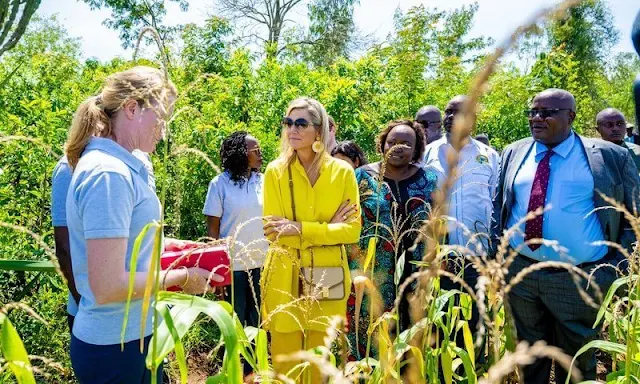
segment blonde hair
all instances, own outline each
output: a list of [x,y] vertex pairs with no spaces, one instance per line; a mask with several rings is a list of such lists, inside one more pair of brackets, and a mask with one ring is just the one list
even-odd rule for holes
[[150,105],[152,101],[156,101],[161,111],[165,112],[169,110],[169,97],[177,95],[177,91],[173,83],[166,79],[160,70],[151,67],[141,66],[136,67],[110,75],[105,80],[102,90],[98,95],[89,97],[81,103],[75,113],[65,146],[65,153],[71,167],[75,168],[87,144],[92,136],[107,137],[113,135],[113,129],[111,119],[120,108],[129,100],[134,100],[146,107],[156,108]]
[[[295,109],[303,109],[309,112],[311,118],[311,122],[314,126],[316,130],[316,134],[320,136],[320,140],[324,145],[324,150],[318,153],[316,153],[311,165],[307,172],[309,179],[316,179],[319,175],[321,166],[323,162],[329,155],[326,149],[328,148],[330,139],[329,130],[329,117],[323,105],[318,101],[314,99],[306,97],[302,97],[294,100],[287,107],[287,116]],[[287,135],[286,129],[282,136],[280,153],[278,160],[284,168],[296,160],[296,151],[290,146]]]

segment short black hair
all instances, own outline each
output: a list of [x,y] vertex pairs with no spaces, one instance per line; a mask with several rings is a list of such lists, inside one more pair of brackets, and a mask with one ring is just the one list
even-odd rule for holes
[[220,150],[220,154],[223,170],[229,173],[234,185],[242,186],[248,179],[249,175],[248,169],[249,165],[248,154],[246,139],[248,132],[244,131],[237,131],[226,137],[223,142]]
[[416,124],[410,120],[394,120],[389,122],[386,127],[382,130],[378,136],[377,141],[379,153],[383,155],[384,153],[384,147],[386,142],[386,138],[393,128],[402,125],[406,125],[412,128],[415,133],[416,139],[416,143],[412,160],[415,162],[421,161],[425,150],[425,146],[426,140],[424,131]]
[[331,156],[335,156],[336,154],[340,154],[350,159],[355,164],[357,159],[360,167],[368,163],[365,155],[361,148],[353,141],[343,141],[338,143],[331,153]]

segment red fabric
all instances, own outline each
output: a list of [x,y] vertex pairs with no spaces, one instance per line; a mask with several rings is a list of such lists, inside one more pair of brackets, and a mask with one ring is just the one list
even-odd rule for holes
[[[230,263],[227,246],[218,246],[195,250],[193,246],[187,246],[184,250],[178,251],[164,252],[160,260],[162,269],[165,270],[170,268],[175,269],[182,267],[199,267],[213,272],[225,278],[222,282],[209,281],[211,286],[225,286],[231,284],[230,268],[229,267]],[[174,291],[179,290],[179,287],[171,287],[167,290]]]

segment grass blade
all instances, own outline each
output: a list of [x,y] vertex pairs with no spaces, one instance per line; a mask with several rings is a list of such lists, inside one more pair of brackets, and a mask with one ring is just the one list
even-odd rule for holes
[[371,263],[376,251],[377,238],[375,237],[371,237],[368,242],[368,244],[366,256],[364,263],[364,272],[366,272],[370,263]]
[[603,340],[593,340],[585,345],[577,352],[572,361],[570,369],[568,373],[566,383],[569,384],[571,376],[571,370],[577,358],[578,357],[590,349],[594,348],[606,352],[610,354],[625,354],[627,347],[623,344],[621,344]]
[[8,318],[4,314],[0,314],[0,349],[7,364],[15,376],[18,384],[36,384],[28,354],[20,337],[15,328]]
[[[158,347],[157,355],[153,357],[150,352],[146,358],[146,364],[148,368],[152,367],[152,362],[155,361],[155,367],[161,365],[165,357],[174,349],[175,343],[171,331],[165,323],[163,322],[154,333],[150,345],[157,339]],[[182,338],[193,324],[201,312],[194,309],[182,307],[174,307],[169,310],[170,317],[172,317],[173,325],[179,337]],[[161,303],[156,305],[157,310],[161,313],[167,307]]]
[[238,383],[242,382],[242,369],[240,361],[240,355],[239,340],[236,331],[236,325],[231,313],[233,313],[231,305],[226,302],[215,302],[202,298],[180,293],[162,291],[158,293],[158,302],[167,305],[190,308],[201,312],[212,318],[218,327],[224,340],[225,348],[222,371],[226,377],[228,383]]
[[126,327],[128,322],[128,318],[135,280],[135,274],[137,270],[136,266],[141,244],[148,231],[152,228],[160,228],[160,224],[154,221],[146,225],[135,239],[129,266],[130,272],[128,286],[128,294],[125,306],[124,316],[121,333],[121,345],[124,349],[124,342]]
[[[161,308],[163,309],[158,309],[158,313],[163,317],[165,321],[164,323],[169,331],[175,346],[176,361],[178,362],[180,374],[182,384],[186,384],[188,379],[188,368],[186,362],[186,357],[184,347],[181,341],[180,335],[179,335],[175,326],[171,315],[169,311],[166,307]],[[153,369],[156,365],[152,365]]]

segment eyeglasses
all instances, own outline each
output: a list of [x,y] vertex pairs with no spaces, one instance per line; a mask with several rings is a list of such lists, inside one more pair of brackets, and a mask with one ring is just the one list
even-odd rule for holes
[[532,109],[530,110],[525,110],[524,112],[526,116],[530,119],[531,119],[535,118],[537,114],[538,115],[543,119],[545,119],[555,115],[561,111],[571,111],[571,109]]
[[441,124],[441,121],[432,121],[420,120],[416,120],[416,122],[420,124],[426,128],[430,126],[430,125],[434,125]]
[[627,125],[625,121],[618,121],[616,122],[612,121],[609,121],[605,122],[601,122],[597,125],[600,127],[603,127],[609,129],[611,129],[615,127],[622,128],[626,128],[626,124]]
[[302,118],[294,120],[288,117],[284,117],[282,121],[282,125],[284,129],[291,129],[293,126],[297,132],[299,132],[306,129],[313,124],[305,119]]
[[458,109],[448,108],[450,109],[445,109],[444,114],[446,115],[444,116],[451,115],[455,115],[459,113],[461,111]]

